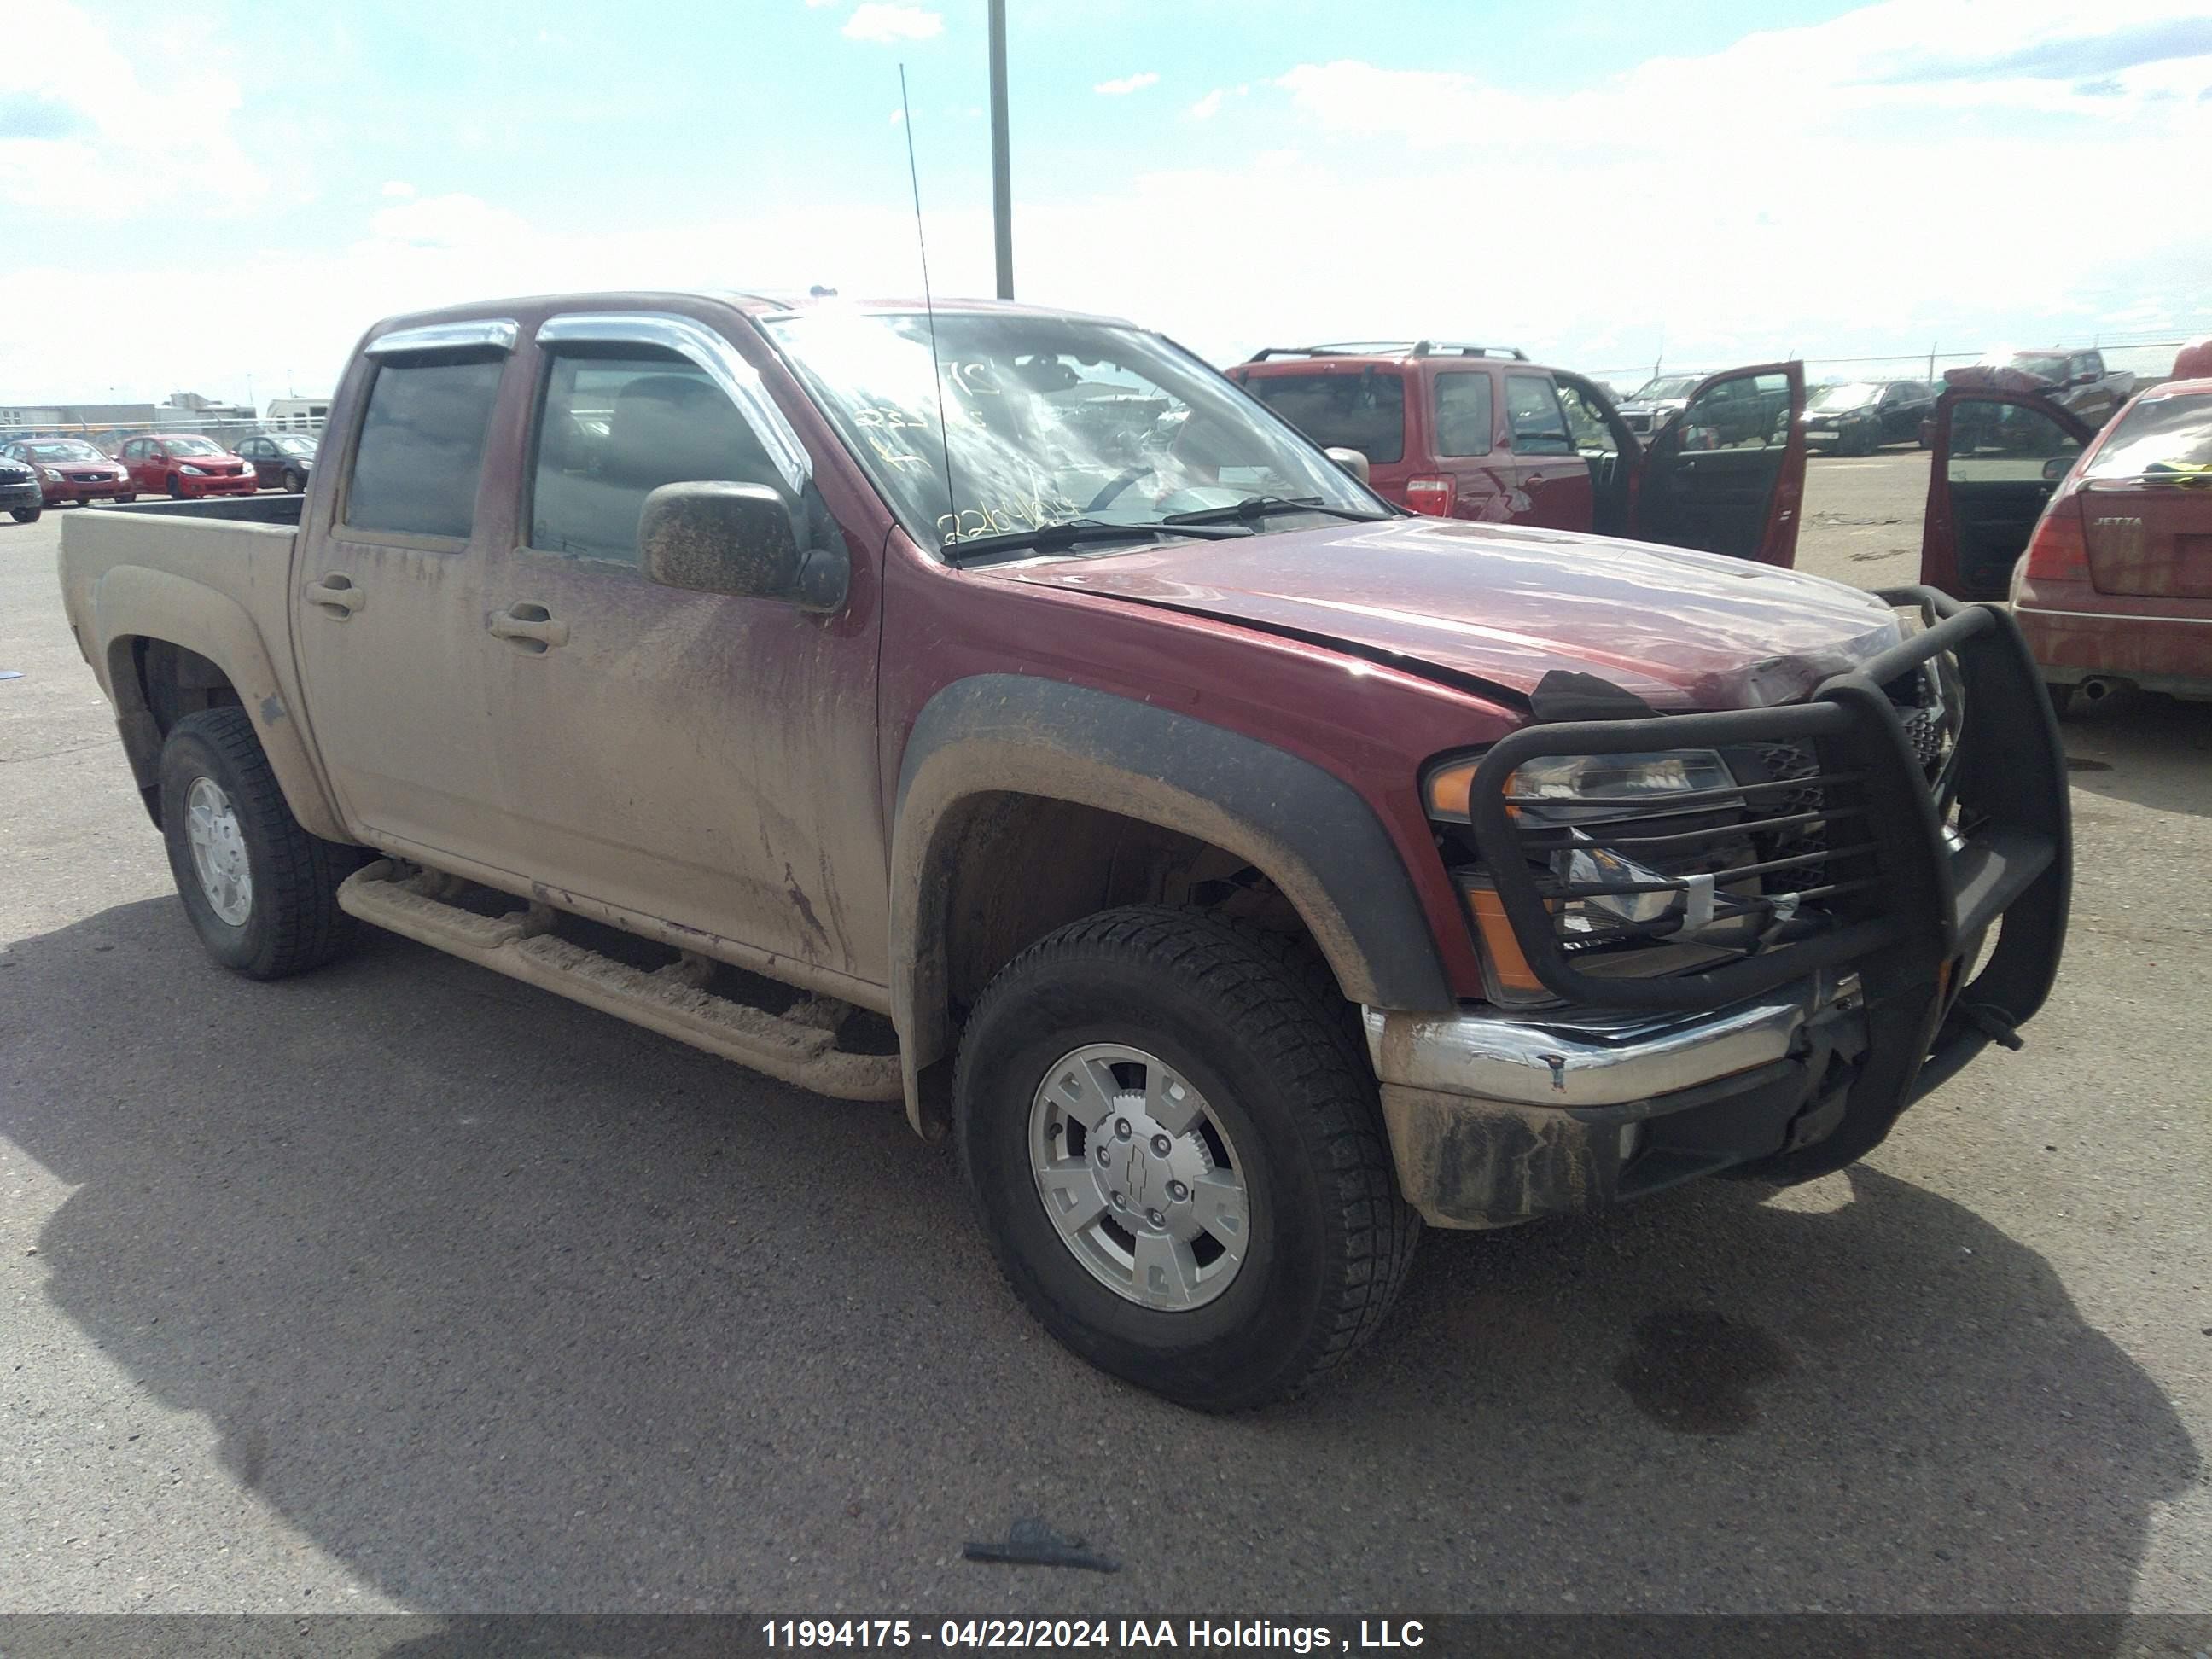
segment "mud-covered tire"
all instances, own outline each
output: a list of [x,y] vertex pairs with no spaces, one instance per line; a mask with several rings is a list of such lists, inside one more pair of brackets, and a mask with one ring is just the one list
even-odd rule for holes
[[[1340,996],[1292,950],[1199,911],[1135,906],[1101,913],[1062,928],[1024,951],[992,980],[967,1024],[955,1073],[955,1126],[963,1173],[1001,1271],[1035,1316],[1067,1348],[1109,1372],[1195,1408],[1224,1412],[1267,1404],[1346,1359],[1379,1325],[1405,1281],[1421,1224],[1399,1196],[1370,1075]],[[1165,1312],[1108,1289],[1079,1259],[1048,1216],[1031,1162],[1031,1108],[1051,1074],[1078,1048],[1123,1043],[1157,1055],[1197,1089],[1222,1127],[1250,1199],[1249,1247],[1227,1287],[1202,1306]]]
[[[169,732],[161,752],[159,772],[163,834],[171,868],[189,919],[210,956],[221,964],[255,979],[273,980],[307,971],[332,959],[353,939],[354,922],[336,903],[337,886],[360,864],[360,849],[321,840],[303,829],[289,808],[246,713],[238,707],[220,707],[185,715]],[[220,915],[195,865],[186,809],[197,780],[210,780],[228,804],[243,844],[251,890],[242,920],[234,923]]]

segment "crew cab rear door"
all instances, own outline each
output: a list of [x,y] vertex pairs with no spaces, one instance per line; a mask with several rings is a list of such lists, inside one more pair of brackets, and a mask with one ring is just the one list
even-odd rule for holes
[[293,568],[294,641],[313,732],[348,821],[388,850],[503,867],[494,735],[478,672],[486,554],[505,528],[497,491],[484,489],[487,458],[497,454],[494,427],[518,333],[515,321],[503,317],[397,330],[372,339],[347,374],[347,431],[334,437],[333,483],[310,496]]
[[2016,371],[1953,371],[1936,404],[1924,518],[1920,580],[1962,601],[2003,599],[2008,591],[2011,574],[2045,507],[2094,431]]
[[1652,439],[1644,455],[1629,533],[1638,539],[1704,550],[1785,567],[1794,564],[1807,461],[1802,425],[1805,396],[1802,363],[1794,361],[1731,369],[1710,376],[1696,387],[1684,410]]

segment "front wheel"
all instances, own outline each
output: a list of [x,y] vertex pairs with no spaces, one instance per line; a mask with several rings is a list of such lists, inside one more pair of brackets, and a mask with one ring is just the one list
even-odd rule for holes
[[1288,965],[1273,943],[1200,913],[1151,907],[1109,910],[1068,926],[1030,948],[996,975],[975,1009],[958,1054],[955,1124],[964,1176],[1001,1269],[1036,1317],[1067,1348],[1107,1371],[1201,1410],[1235,1410],[1274,1401],[1346,1358],[1377,1327],[1406,1278],[1420,1223],[1398,1195],[1371,1081],[1343,1005]]
[[165,739],[159,768],[161,820],[169,862],[189,918],[209,953],[221,964],[256,979],[276,979],[305,971],[331,960],[352,939],[353,923],[336,902],[337,886],[358,863],[353,849],[317,838],[298,823],[287,804],[246,712],[233,705],[198,711],[179,720]]
[[179,475],[172,474],[166,478],[167,492],[173,499],[181,500],[185,498]]
[[43,507],[11,509],[11,516],[18,524],[28,524],[35,522],[42,517]]
[[282,489],[285,493],[300,493],[304,488],[304,481],[296,471],[289,469],[283,474]]

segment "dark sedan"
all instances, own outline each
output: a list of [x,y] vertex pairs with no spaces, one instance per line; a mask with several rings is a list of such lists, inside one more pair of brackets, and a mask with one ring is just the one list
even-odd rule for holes
[[315,439],[295,434],[252,436],[237,444],[235,452],[251,465],[260,488],[277,487],[290,494],[304,490],[318,450]]
[[1923,420],[1934,410],[1935,391],[1925,383],[1905,380],[1873,380],[1822,386],[1814,390],[1808,401],[1802,422],[1808,448],[1824,447],[1842,454],[1869,454],[1885,444],[1916,440]]

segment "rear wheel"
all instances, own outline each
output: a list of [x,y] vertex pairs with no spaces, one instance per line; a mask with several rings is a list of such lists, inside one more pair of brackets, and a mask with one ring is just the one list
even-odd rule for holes
[[128,504],[135,501],[137,498],[136,493],[127,491],[118,494],[113,499],[117,504]]
[[172,870],[189,918],[210,956],[225,966],[257,979],[279,979],[319,965],[334,957],[352,939],[353,923],[335,901],[337,885],[359,863],[356,849],[318,839],[299,824],[288,806],[246,712],[234,706],[198,711],[176,722],[164,743],[159,770],[162,827]]
[[1134,907],[1101,913],[1047,937],[1001,970],[980,1000],[961,1044],[956,1081],[956,1126],[963,1173],[1000,1267],[1030,1310],[1063,1345],[1101,1368],[1194,1407],[1226,1411],[1271,1401],[1346,1358],[1378,1325],[1404,1280],[1420,1224],[1398,1196],[1370,1078],[1341,1013],[1284,954],[1237,927],[1196,912]]

